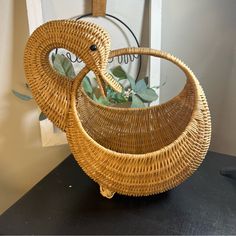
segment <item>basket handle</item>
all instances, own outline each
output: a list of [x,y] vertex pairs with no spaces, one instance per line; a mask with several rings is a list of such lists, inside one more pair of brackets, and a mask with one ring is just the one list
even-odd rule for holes
[[[184,73],[189,83],[193,84],[195,89],[195,93],[197,94],[198,92],[195,85],[198,84],[198,80],[196,78],[194,74],[188,66],[179,59],[169,53],[167,53],[163,51],[147,48],[143,48],[139,47],[140,48],[126,48],[114,50],[110,52],[109,58],[116,57],[116,56],[133,54],[146,55],[153,56],[168,60],[169,61],[178,66]],[[80,86],[83,79],[89,71],[90,70],[86,67],[82,69],[73,83],[72,88],[71,99],[70,114],[71,112],[74,116],[78,117],[78,114],[76,106],[77,102],[77,97],[79,86]]]
[[[156,57],[168,60],[169,61],[176,65],[183,71],[186,76],[187,79],[191,80],[196,77],[195,76],[188,66],[183,62],[182,61],[171,54],[166,52],[154,49],[142,47],[136,47],[132,48],[124,48],[111,51],[109,55],[109,58],[111,58],[123,55],[135,54],[140,55],[147,55]],[[89,68],[83,68],[85,69],[81,70],[73,84],[72,93],[72,103],[76,104],[76,94],[79,87],[85,75],[89,72]]]
[[124,48],[111,51],[109,55],[109,58],[117,57],[117,56],[133,54],[142,55],[147,55],[156,57],[160,58],[165,59],[173,63],[179,67],[185,74],[187,78],[191,78],[190,73],[191,75],[193,74],[189,67],[179,59],[171,54],[163,51],[149,48],[142,47],[136,48],[132,48],[132,47],[130,48]]

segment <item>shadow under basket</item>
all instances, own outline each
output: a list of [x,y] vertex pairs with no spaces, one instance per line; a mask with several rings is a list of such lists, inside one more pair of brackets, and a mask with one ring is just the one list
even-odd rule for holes
[[[35,99],[44,114],[66,133],[71,150],[78,163],[87,174],[100,185],[101,195],[110,198],[116,193],[132,196],[145,196],[163,192],[175,187],[184,181],[196,170],[203,160],[209,147],[211,134],[211,125],[210,114],[204,93],[197,79],[191,70],[180,60],[168,53],[147,48],[132,48],[120,49],[109,52],[109,38],[106,32],[98,26],[91,23],[67,21],[62,20],[46,23],[33,33],[27,44],[25,55],[25,66],[26,76]],[[184,73],[187,79],[184,87],[180,94],[163,104],[145,108],[120,108],[104,106],[96,103],[85,94],[81,87],[81,82],[90,69],[100,63],[101,73],[105,71],[108,59],[118,55],[137,54],[153,56],[168,60],[179,67]],[[76,55],[83,59],[86,65],[73,81],[54,72],[45,61],[50,51],[56,47],[66,48]],[[93,43],[100,46],[96,52],[89,52],[89,46]],[[119,88],[114,81],[106,80],[112,82],[115,88]],[[98,61],[94,65],[93,54]],[[66,40],[70,32],[71,37]],[[95,67],[94,72],[98,72]]]

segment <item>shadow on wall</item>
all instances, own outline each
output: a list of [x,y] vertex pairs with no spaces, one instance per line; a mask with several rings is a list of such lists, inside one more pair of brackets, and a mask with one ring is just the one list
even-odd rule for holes
[[[211,150],[232,155],[236,155],[235,139],[236,121],[236,111],[235,107],[236,97],[235,91],[236,83],[235,57],[236,59],[236,34],[235,27],[236,17],[235,13],[236,5],[236,0],[201,0],[197,1],[193,0],[163,0],[162,23],[162,49],[174,54],[187,63],[196,75],[203,87],[208,100],[212,118],[212,140],[210,148]],[[179,80],[174,79],[174,74],[171,75],[173,86],[170,88],[167,80],[168,93],[174,93],[179,85]],[[162,74],[166,72],[163,69]],[[162,92],[161,95],[166,95]]]
[[0,89],[1,98],[0,135],[0,213],[6,209],[17,200],[28,190],[51,170],[69,154],[69,150],[67,146],[54,147],[50,148],[41,148],[40,132],[38,120],[38,111],[34,102],[24,102],[19,100],[11,94],[11,89],[14,88],[20,91],[24,91],[24,85],[25,81],[23,67],[23,53],[28,34],[27,16],[25,2],[24,0],[17,1],[11,0],[0,4],[6,4],[1,8],[3,12],[7,8],[12,19],[5,13],[1,23],[4,24],[4,32],[0,32],[6,44],[1,46],[2,58],[0,59],[8,62],[8,67],[10,71],[6,71],[4,67],[1,72],[3,85]]
[[[208,100],[212,118],[212,139],[210,148],[219,152],[228,154],[235,155],[235,151],[234,138],[235,134],[234,123],[235,125],[234,117],[236,117],[236,111],[233,107],[236,101],[235,91],[236,82],[233,76],[235,73],[235,68],[236,64],[235,62],[236,54],[234,50],[233,52],[229,41],[227,44],[230,47],[225,47],[225,41],[222,37],[218,37],[217,43],[213,44],[205,58],[204,57],[205,64],[202,71],[203,75],[201,83],[206,89],[206,95]],[[224,58],[227,58],[227,63],[223,63]],[[210,71],[209,68],[216,68]],[[211,89],[207,89],[208,88],[213,88]]]

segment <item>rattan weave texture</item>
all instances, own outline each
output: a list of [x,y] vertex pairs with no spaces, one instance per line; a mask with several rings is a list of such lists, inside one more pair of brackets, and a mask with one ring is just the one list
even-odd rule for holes
[[[92,23],[83,21],[61,20],[56,21],[51,21],[36,29],[28,40],[24,55],[24,66],[26,76],[35,99],[44,114],[60,128],[65,131],[68,110],[70,103],[70,96],[72,81],[65,77],[60,75],[54,71],[49,63],[49,53],[56,48],[66,48],[74,54],[79,56],[81,60],[85,63],[88,68],[92,69],[98,79],[101,88],[102,81],[104,80],[109,84],[117,91],[121,91],[122,87],[106,71],[108,57],[110,52],[110,38],[107,32],[100,27]],[[97,45],[97,50],[95,51],[90,50],[91,45]]]
[[[112,197],[115,192],[132,196],[144,196],[169,190],[182,182],[194,172],[201,163],[204,158],[209,146],[211,134],[211,124],[210,115],[205,95],[198,81],[193,73],[185,64],[175,57],[167,53],[146,48],[129,48],[113,51],[109,54],[109,42],[107,33],[92,23],[64,21],[54,21],[43,26],[31,37],[26,47],[25,60],[26,76],[36,100],[43,111],[52,121],[66,132],[68,141],[72,152],[78,163],[87,174],[101,186],[101,193],[107,197]],[[81,87],[81,82],[85,75],[91,70],[96,74],[119,90],[119,88],[110,78],[106,78],[105,68],[107,64],[108,56],[112,57],[126,54],[142,54],[159,57],[170,61],[179,67],[185,74],[187,79],[186,84],[181,93],[164,104],[140,109],[108,107],[97,104],[84,93]],[[47,59],[49,51],[56,47],[64,47],[83,59],[87,66],[81,71],[73,81],[58,75],[51,69]],[[78,34],[85,24],[92,40],[88,41],[84,34]],[[92,44],[98,45],[98,57],[87,50]],[[42,34],[45,42],[39,50],[37,43],[42,41]],[[64,38],[64,32],[71,33],[70,39]],[[30,61],[30,55],[37,59]],[[95,39],[90,35],[96,35]]]

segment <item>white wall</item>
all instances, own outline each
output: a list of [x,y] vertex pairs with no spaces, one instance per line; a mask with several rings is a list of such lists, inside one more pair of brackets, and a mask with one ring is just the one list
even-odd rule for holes
[[[107,0],[106,13],[113,15],[117,17],[128,25],[134,33],[138,40],[142,46],[148,46],[149,38],[149,29],[148,25],[149,17],[149,0],[129,0],[125,2],[120,0]],[[80,16],[92,12],[92,1],[84,0],[42,0],[43,18],[44,22],[51,20],[58,19],[67,19],[71,18],[75,16]],[[126,47],[137,46],[133,37],[126,27],[125,27],[116,20],[108,17],[105,18],[101,17],[87,17],[83,20],[91,21],[100,25],[106,29],[109,33],[111,38],[111,48],[116,49]],[[130,73],[135,78],[137,74],[138,60],[135,60],[134,63],[130,63],[127,65],[122,65],[124,69]],[[141,76],[145,77],[148,72],[147,65],[147,61],[144,57],[144,60]],[[117,65],[117,62],[110,65],[110,67]],[[81,69],[81,67],[74,65],[76,67]]]
[[67,156],[70,152],[67,146],[63,146],[52,148],[41,148],[40,132],[38,118],[38,112],[34,102],[23,102],[14,97],[11,92],[12,88],[25,92],[24,85],[25,81],[23,67],[23,52],[28,35],[28,30],[25,0],[0,0],[0,14],[1,18],[0,25],[0,72],[1,76],[0,97],[0,214],[17,200]]
[[[143,43],[142,34],[144,29],[146,29],[146,33],[148,36],[148,27],[143,27],[144,24],[147,25],[148,15],[148,6],[147,1],[143,0],[127,0],[123,5],[121,0],[107,0],[107,5],[106,12],[115,16],[124,21],[133,30],[139,41]],[[91,2],[93,1],[83,0],[42,0],[43,15],[44,21],[56,19],[67,19],[76,16],[81,15],[92,12],[92,7]],[[136,46],[135,42],[129,32],[118,21],[114,20],[110,20],[110,18],[105,19],[101,17],[91,18],[86,17],[84,20],[92,21],[96,22],[104,27],[110,33],[112,45],[112,49],[130,46]]]
[[[163,0],[162,49],[170,52],[182,59],[188,64],[198,77],[205,91],[210,107],[212,117],[213,129],[211,149],[218,152],[236,155],[236,91],[236,0]],[[167,83],[161,92],[161,100],[164,101],[180,90],[183,82],[182,75],[176,72],[171,65],[164,64],[162,68],[162,79],[167,81]]]

